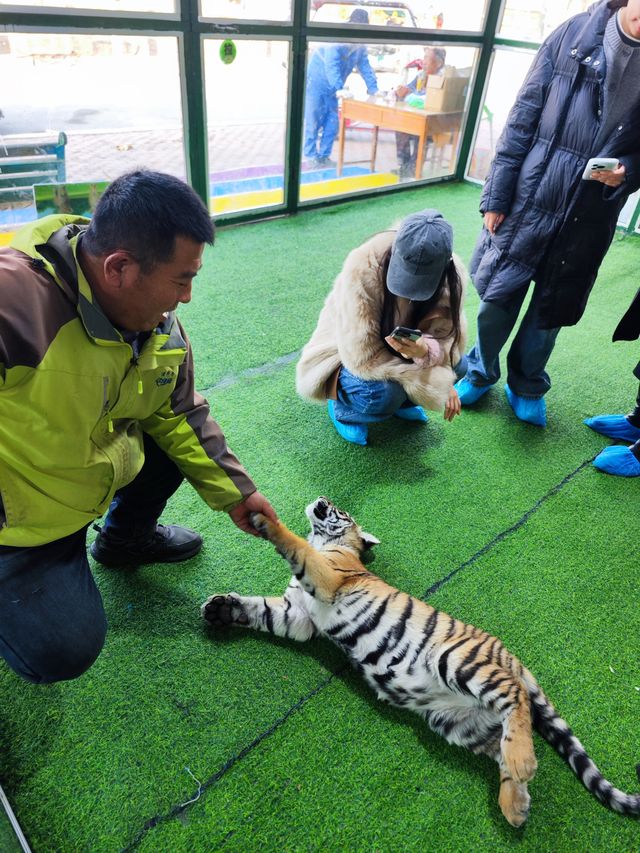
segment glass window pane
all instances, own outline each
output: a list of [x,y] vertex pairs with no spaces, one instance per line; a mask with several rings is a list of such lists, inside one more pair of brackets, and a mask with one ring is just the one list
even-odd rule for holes
[[[340,44],[312,42],[307,69],[300,196],[304,200],[454,174],[477,55],[476,48],[453,46]],[[336,87],[343,94],[336,98]]]
[[[626,228],[630,225],[640,202],[640,190],[630,195],[621,211],[618,220],[618,225]],[[636,230],[638,230],[638,225],[636,225]]]
[[206,18],[211,18],[215,19],[224,18],[240,20],[274,21],[282,22],[291,20],[291,0],[201,0],[201,17]]
[[33,8],[40,11],[44,8],[55,9],[81,9],[88,10],[134,12],[143,13],[161,13],[168,14],[176,12],[174,0],[0,0],[0,7],[15,6]]
[[489,82],[477,130],[468,177],[483,181],[487,175],[495,150],[495,145],[505,124],[509,112],[534,58],[535,54],[531,51],[497,50],[494,55]]
[[379,27],[401,27],[406,28],[445,29],[461,31],[481,31],[486,11],[486,0],[457,0],[453,3],[442,0],[378,0],[366,0],[366,4],[355,0],[310,0],[309,22],[320,24],[347,23],[355,9],[366,9],[369,17],[369,25]]
[[553,3],[548,0],[506,0],[500,30],[501,37],[530,41],[542,42],[553,30],[563,22],[574,15],[584,11],[592,4],[593,0],[565,0],[561,2]]
[[235,40],[236,52],[235,59],[227,65],[221,57],[222,40],[206,38],[204,46],[205,88],[207,115],[209,168],[212,212],[221,213],[281,204],[284,200],[284,172],[288,87],[289,41]]
[[[20,80],[19,86],[3,86],[0,125],[0,229],[11,230],[19,223],[36,218],[33,185],[109,181],[132,168],[143,167],[169,172],[184,179],[185,173],[178,50],[176,37],[49,34],[27,33],[3,35],[0,44],[0,80]],[[68,187],[57,194],[69,203],[76,189]],[[72,212],[82,212],[72,205]]]

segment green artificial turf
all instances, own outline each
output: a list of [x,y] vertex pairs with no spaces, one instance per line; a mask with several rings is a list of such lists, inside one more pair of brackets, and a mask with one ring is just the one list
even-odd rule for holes
[[[606,776],[623,790],[638,790],[640,687],[638,585],[638,481],[601,475],[588,463],[609,442],[581,424],[588,415],[629,410],[638,388],[631,371],[639,357],[637,342],[610,344],[611,333],[637,287],[639,238],[615,239],[584,318],[577,327],[563,330],[550,363],[549,424],[544,431],[515,420],[500,384],[450,425],[436,412],[426,427],[395,420],[372,428],[369,448],[349,446],[336,435],[323,408],[298,399],[294,386],[295,355],[307,339],[344,256],[353,246],[414,210],[436,206],[454,223],[457,252],[468,262],[480,222],[476,186],[444,185],[221,231],[182,314],[195,350],[198,388],[206,393],[231,445],[288,526],[306,535],[305,505],[325,493],[381,539],[372,569],[394,584],[473,624],[499,635],[531,670]],[[640,849],[640,824],[607,811],[590,796],[555,752],[536,736],[539,771],[531,785],[532,811],[521,831],[506,824],[497,805],[498,770],[491,762],[444,743],[415,715],[395,710],[375,699],[336,648],[323,639],[303,645],[238,630],[214,635],[200,622],[199,605],[213,592],[279,594],[288,583],[288,569],[267,543],[243,535],[222,515],[211,513],[187,484],[171,500],[165,518],[200,529],[206,541],[202,554],[187,563],[116,571],[92,563],[111,625],[105,649],[91,670],[75,682],[42,687],[23,683],[6,667],[0,668],[0,779],[34,851],[470,851],[634,851]],[[473,338],[477,296],[470,291],[466,306]]]

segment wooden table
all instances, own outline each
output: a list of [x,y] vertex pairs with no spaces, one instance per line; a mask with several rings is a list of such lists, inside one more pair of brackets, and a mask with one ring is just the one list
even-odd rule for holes
[[461,126],[463,113],[459,111],[450,113],[430,112],[412,107],[402,102],[391,105],[383,99],[373,98],[366,101],[351,99],[342,99],[339,127],[337,177],[341,176],[344,163],[345,123],[347,119],[354,121],[361,121],[373,125],[373,132],[370,164],[371,172],[375,171],[375,164],[379,131],[380,127],[418,136],[418,147],[416,159],[415,179],[421,178],[427,136],[435,137],[444,133],[452,137],[452,146],[455,151]]

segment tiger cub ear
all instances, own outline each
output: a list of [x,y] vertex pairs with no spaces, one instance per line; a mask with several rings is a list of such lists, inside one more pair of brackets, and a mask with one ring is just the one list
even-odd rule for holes
[[360,535],[364,546],[367,551],[375,545],[380,544],[380,540],[373,535],[362,530]]

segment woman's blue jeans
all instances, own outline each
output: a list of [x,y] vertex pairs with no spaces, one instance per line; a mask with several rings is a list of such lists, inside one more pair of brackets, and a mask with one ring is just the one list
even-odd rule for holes
[[[408,397],[401,384],[390,380],[365,380],[355,375],[343,366],[340,370],[338,382],[337,398],[334,411],[337,420],[346,424],[361,424],[378,423],[388,420],[401,408],[417,405]],[[453,368],[458,378],[465,374],[466,362],[464,358]]]

